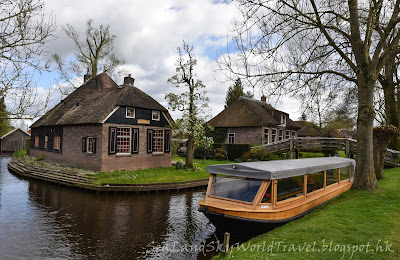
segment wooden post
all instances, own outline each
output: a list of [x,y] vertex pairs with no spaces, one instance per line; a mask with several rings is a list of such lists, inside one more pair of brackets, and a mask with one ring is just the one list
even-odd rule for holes
[[350,154],[350,143],[349,139],[346,138],[345,143],[345,154],[346,158],[349,158]]
[[326,169],[324,172],[324,185],[323,183],[324,190],[326,187],[326,178],[327,174],[326,173]]
[[294,138],[290,138],[289,145],[290,143],[290,159],[294,159],[294,150],[293,152],[294,148]]
[[272,196],[271,200],[272,204],[272,208],[274,209],[276,208],[277,198],[277,181],[275,180],[273,180],[271,184],[273,184],[273,186],[271,188]]
[[337,180],[339,184],[340,182],[340,168],[338,168]]
[[308,174],[304,175],[303,188],[303,192],[305,199],[307,196],[307,189],[308,175],[306,175]]
[[226,232],[225,232],[224,236],[223,247],[223,253],[224,255],[228,252],[229,248],[230,233]]

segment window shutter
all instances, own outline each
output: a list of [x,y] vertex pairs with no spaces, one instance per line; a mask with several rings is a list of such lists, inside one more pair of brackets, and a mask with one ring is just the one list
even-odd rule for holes
[[134,154],[138,154],[139,146],[139,129],[137,128],[133,128],[132,131],[132,146],[131,144],[132,149],[131,153]]
[[110,127],[109,130],[109,154],[116,154],[116,145],[117,127]]
[[153,151],[153,129],[147,129],[147,153],[152,153]]
[[82,139],[82,152],[86,152],[87,151],[86,147],[87,149],[87,139],[88,138],[84,137]]
[[96,138],[93,138],[93,153],[96,153]]
[[165,137],[164,144],[164,151],[165,153],[169,153],[170,152],[171,134],[171,130],[165,130],[165,134],[164,139]]

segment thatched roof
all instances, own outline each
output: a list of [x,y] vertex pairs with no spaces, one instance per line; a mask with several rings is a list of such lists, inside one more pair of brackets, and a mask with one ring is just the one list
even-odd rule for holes
[[297,129],[301,128],[297,124],[290,119],[288,114],[284,112],[278,110],[274,108],[270,105],[264,102],[248,98],[241,97],[226,108],[216,116],[208,122],[211,126],[216,127],[246,127],[269,126],[275,126],[280,125],[281,115],[283,114],[287,115],[286,128]]
[[51,110],[34,123],[31,127],[35,127],[55,125],[64,125],[87,124],[100,123],[118,106],[124,106],[164,111],[169,120],[172,121],[167,109],[147,94],[137,88],[132,86],[128,86],[121,88],[104,72],[89,80],[64,99]]

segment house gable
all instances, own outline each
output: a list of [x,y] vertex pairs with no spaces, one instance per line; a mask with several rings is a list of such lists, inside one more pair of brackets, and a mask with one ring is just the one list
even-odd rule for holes
[[[135,125],[145,125],[157,127],[169,127],[170,125],[167,118],[166,118],[165,114],[160,112],[160,120],[152,120],[152,109],[148,109],[133,107],[123,107],[121,106],[110,116],[108,118],[104,123],[111,124]],[[129,108],[134,108],[135,112],[134,118],[130,117],[127,117],[127,112],[125,111]],[[158,109],[154,111],[159,111]]]

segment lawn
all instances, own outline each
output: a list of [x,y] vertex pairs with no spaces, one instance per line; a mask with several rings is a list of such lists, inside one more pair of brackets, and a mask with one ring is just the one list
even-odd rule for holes
[[[96,184],[114,183],[123,184],[133,184],[156,183],[160,183],[179,182],[209,178],[209,175],[206,171],[206,165],[233,163],[230,161],[206,160],[206,163],[199,159],[194,159],[194,165],[197,170],[180,169],[176,169],[175,166],[168,167],[147,169],[130,171],[124,171],[102,172],[94,175]],[[180,159],[184,161],[185,158],[181,157],[174,156],[172,160]]]
[[[374,192],[354,190],[350,190],[302,218],[291,222],[265,234],[256,237],[239,247],[233,248],[224,259],[345,259],[400,259],[400,243],[399,239],[400,229],[400,168],[385,170],[386,178],[379,181],[380,189]],[[222,257],[217,255],[216,260]]]

